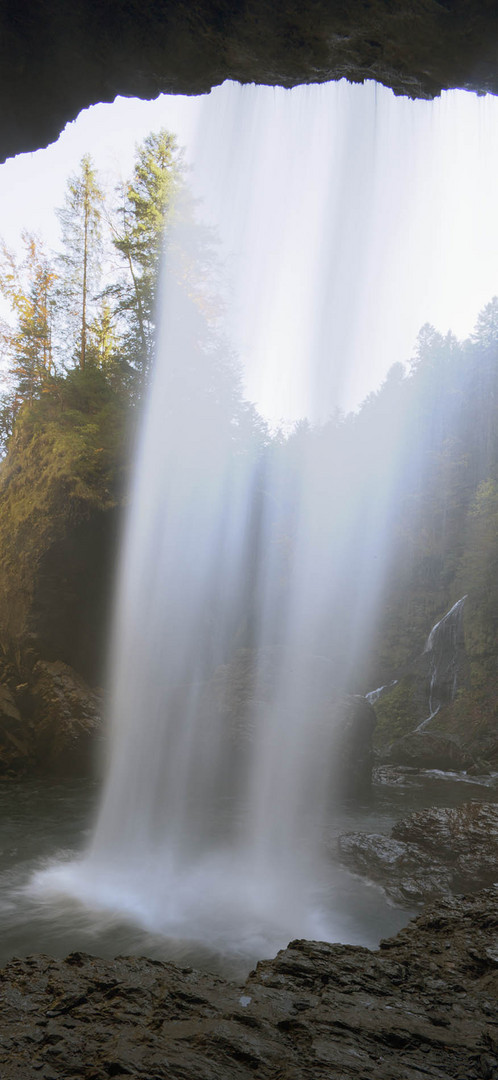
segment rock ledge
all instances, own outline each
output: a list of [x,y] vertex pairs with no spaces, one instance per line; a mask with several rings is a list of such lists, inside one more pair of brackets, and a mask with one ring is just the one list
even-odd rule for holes
[[0,1063],[2,1080],[103,1080],[119,1076],[175,1080],[375,1080],[489,1080],[498,1075],[498,888],[471,897],[442,900],[374,953],[364,948],[295,940],[273,960],[260,962],[243,987],[169,963],[129,958],[107,961],[76,953],[59,962],[42,955],[10,962],[1,974]]
[[389,897],[397,903],[411,906],[460,891],[473,892],[498,882],[498,804],[469,802],[457,808],[431,808],[413,813],[396,824],[391,831],[391,835],[354,833],[345,834],[338,839],[339,854],[344,862],[358,872],[381,884]]

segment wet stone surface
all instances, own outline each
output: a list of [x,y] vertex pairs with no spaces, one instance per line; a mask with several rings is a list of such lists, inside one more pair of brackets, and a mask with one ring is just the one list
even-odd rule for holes
[[365,948],[296,940],[272,960],[262,961],[242,986],[169,963],[127,957],[107,961],[76,953],[59,962],[42,955],[10,962],[1,973],[0,1037],[0,1074],[3,1080],[58,1080],[100,1080],[122,1076],[176,1080],[254,1079],[265,1080],[401,1080],[494,1078],[498,1073],[498,887],[473,896],[442,899],[374,953]]
[[431,808],[414,813],[401,820],[392,828],[390,836],[355,833],[345,834],[338,839],[339,856],[346,865],[382,885],[389,897],[398,903],[411,905],[459,891],[475,891],[498,882],[498,803],[467,802],[456,808]]

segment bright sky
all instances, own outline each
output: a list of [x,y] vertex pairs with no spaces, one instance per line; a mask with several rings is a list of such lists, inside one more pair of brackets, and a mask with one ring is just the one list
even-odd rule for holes
[[117,181],[131,175],[135,146],[150,132],[163,127],[181,135],[179,141],[184,145],[193,138],[199,99],[163,95],[153,101],[119,98],[112,104],[100,104],[83,111],[75,121],[67,125],[56,143],[51,144],[48,148],[9,159],[0,169],[0,234],[10,246],[16,246],[23,228],[37,232],[46,239],[48,246],[56,247],[59,241],[59,230],[54,208],[62,206],[67,178],[77,171],[83,154],[90,153],[104,184],[112,187]]
[[298,417],[305,412],[326,415],[337,405],[350,409],[378,385],[393,362],[409,360],[419,328],[427,320],[444,332],[451,328],[459,337],[469,334],[479,311],[498,290],[498,100],[453,91],[435,102],[408,102],[379,87],[332,84],[286,90],[235,86],[214,90],[201,115],[202,99],[163,96],[152,102],[122,99],[84,111],[50,148],[12,159],[0,168],[0,234],[11,247],[17,246],[22,228],[39,233],[50,247],[58,247],[58,224],[53,209],[62,204],[67,176],[77,171],[82,154],[89,151],[105,185],[131,173],[135,144],[162,125],[173,131],[198,165],[191,177],[196,191],[203,194],[206,217],[218,225],[233,283],[235,313],[231,322],[232,339],[246,366],[249,395],[271,419]]

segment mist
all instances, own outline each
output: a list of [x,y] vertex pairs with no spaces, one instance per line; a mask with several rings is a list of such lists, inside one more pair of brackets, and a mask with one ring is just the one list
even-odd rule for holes
[[[323,823],[344,794],[340,745],[345,698],[373,690],[372,645],[394,572],[405,559],[400,508],[428,480],[430,427],[423,391],[429,336],[386,375],[382,351],[395,349],[404,332],[413,280],[423,277],[429,297],[434,276],[441,273],[438,250],[449,224],[437,200],[427,209],[427,187],[447,192],[445,152],[431,156],[440,131],[430,108],[422,115],[407,101],[394,117],[390,101],[373,86],[363,88],[361,109],[355,87],[302,88],[291,93],[228,85],[206,98],[199,124],[196,162],[175,228],[169,230],[164,258],[156,362],[144,413],[122,553],[111,663],[111,744],[109,770],[99,817],[88,851],[80,862],[51,872],[51,880],[92,907],[117,910],[154,932],[252,956],[270,953],[294,936],[335,938],[339,933],[329,901],[334,879],[322,845]],[[455,342],[446,342],[464,385],[472,360]],[[458,424],[456,402],[443,415]]]

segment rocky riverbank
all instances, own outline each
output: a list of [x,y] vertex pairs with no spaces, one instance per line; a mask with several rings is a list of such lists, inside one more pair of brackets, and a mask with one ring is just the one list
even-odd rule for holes
[[416,812],[396,823],[389,836],[378,834],[351,833],[338,837],[338,855],[347,866],[381,885],[389,897],[397,903],[412,906],[460,891],[475,891],[498,882],[498,804],[467,802],[456,808],[430,808]]
[[1,974],[0,1065],[2,1080],[107,1080],[110,1076],[167,1080],[368,1080],[490,1080],[498,1075],[498,888],[469,897],[446,898],[422,914],[393,939],[382,942],[379,950],[309,941],[294,941],[273,960],[261,961],[242,986],[169,963],[129,958],[107,961],[76,953],[59,962],[42,955],[10,962]]

